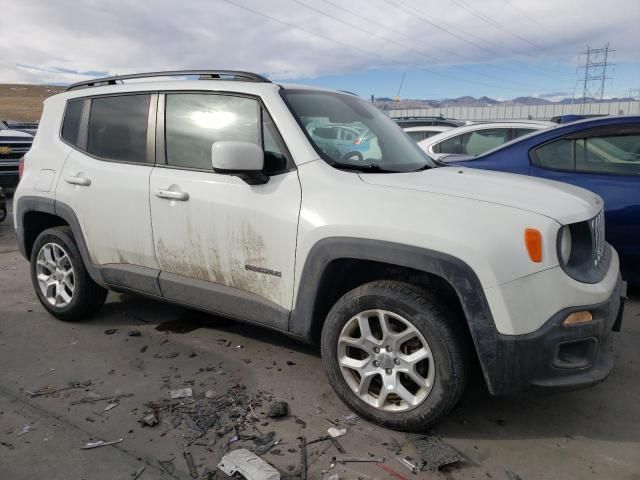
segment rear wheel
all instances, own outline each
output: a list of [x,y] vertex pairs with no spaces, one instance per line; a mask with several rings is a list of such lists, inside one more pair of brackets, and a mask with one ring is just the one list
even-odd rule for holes
[[397,281],[376,281],[361,286],[349,292],[339,299],[329,313],[322,331],[322,357],[330,382],[341,399],[362,416],[390,428],[412,431],[423,430],[449,412],[458,401],[464,390],[467,366],[464,336],[457,329],[457,320],[437,299],[421,288]]
[[85,267],[72,233],[70,227],[55,227],[44,231],[38,236],[34,244],[31,255],[31,273],[33,285],[39,299],[44,308],[57,318],[67,321],[78,321],[86,318],[99,310],[104,303],[107,295],[107,290],[101,287],[92,280]]

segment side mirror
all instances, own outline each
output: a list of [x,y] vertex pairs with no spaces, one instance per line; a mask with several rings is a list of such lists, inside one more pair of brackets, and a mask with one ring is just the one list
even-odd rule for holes
[[253,143],[240,141],[219,141],[212,144],[211,151],[211,158],[213,170],[217,173],[237,176],[250,185],[257,185],[267,183],[270,178],[263,173],[264,163],[264,153],[261,147]]

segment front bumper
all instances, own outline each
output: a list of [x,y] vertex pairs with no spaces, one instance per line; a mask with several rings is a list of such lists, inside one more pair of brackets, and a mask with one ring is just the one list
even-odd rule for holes
[[[567,308],[556,313],[536,331],[522,335],[498,335],[496,339],[494,374],[490,382],[490,391],[496,395],[506,395],[531,390],[565,390],[576,389],[592,385],[602,381],[609,375],[613,367],[612,329],[619,330],[626,293],[626,284],[619,275],[612,295],[606,301],[596,304]],[[593,320],[587,323],[565,326],[563,322],[570,313],[587,310],[593,314]]]

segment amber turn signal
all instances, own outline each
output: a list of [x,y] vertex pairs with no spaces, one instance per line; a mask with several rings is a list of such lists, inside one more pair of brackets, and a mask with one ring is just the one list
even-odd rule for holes
[[586,323],[592,321],[593,319],[592,313],[589,311],[580,311],[569,314],[562,324],[567,325],[573,325],[577,324]]
[[539,263],[542,261],[542,236],[540,232],[536,229],[531,228],[527,228],[524,235],[525,239],[525,244],[530,258],[532,262]]

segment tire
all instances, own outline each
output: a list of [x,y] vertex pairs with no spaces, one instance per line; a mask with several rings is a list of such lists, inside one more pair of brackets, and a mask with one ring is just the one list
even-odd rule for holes
[[[323,326],[321,344],[322,359],[330,383],[343,402],[362,417],[389,428],[404,431],[424,431],[444,416],[456,405],[463,393],[466,384],[468,367],[468,351],[466,337],[462,326],[446,307],[427,291],[413,285],[397,281],[375,281],[361,286],[342,296],[331,309]],[[383,319],[392,333],[389,343],[376,339],[393,346],[394,357],[380,344],[381,353],[370,350],[364,358],[356,361],[367,366],[361,371],[374,372],[367,395],[359,396],[354,389],[362,386],[359,379],[369,377],[370,373],[360,376],[353,375],[354,370],[340,366],[339,359],[361,353],[351,347],[352,342],[361,342],[363,337],[359,330],[360,321],[355,317],[363,312],[368,312],[361,316],[374,332]],[[388,396],[380,409],[381,394],[376,397],[376,383],[390,382],[397,386],[399,380],[403,388],[397,391],[414,398],[416,404],[411,404],[395,393]],[[423,357],[429,350],[431,357],[416,363],[404,363],[406,359]],[[413,365],[421,386],[402,371],[413,371],[409,365]],[[357,339],[347,332],[357,324]],[[412,339],[401,344],[399,338],[412,336]],[[338,350],[347,344],[346,350]],[[412,325],[415,331],[408,330]]]
[[7,216],[7,212],[6,208],[2,207],[0,209],[0,223],[1,223],[5,220]]
[[[38,298],[45,309],[54,316],[63,321],[74,322],[86,319],[97,312],[104,304],[108,291],[94,282],[88,274],[70,228],[65,226],[48,229],[39,234],[34,243],[31,254],[31,276],[33,285]],[[56,298],[53,300],[60,303],[53,304],[41,287],[38,278],[39,274],[46,276],[55,271],[42,266],[44,263],[55,266],[55,260],[53,264],[46,260],[46,250],[55,255],[66,254],[68,261],[62,257],[61,268],[67,271],[71,268],[71,276],[64,282],[60,279],[64,276],[59,272],[53,274],[60,280],[61,287],[53,287],[46,291]],[[58,296],[59,289],[64,289],[66,295],[71,300],[67,301]],[[41,264],[37,263],[40,254]],[[73,285],[73,290],[70,289],[69,284]]]

